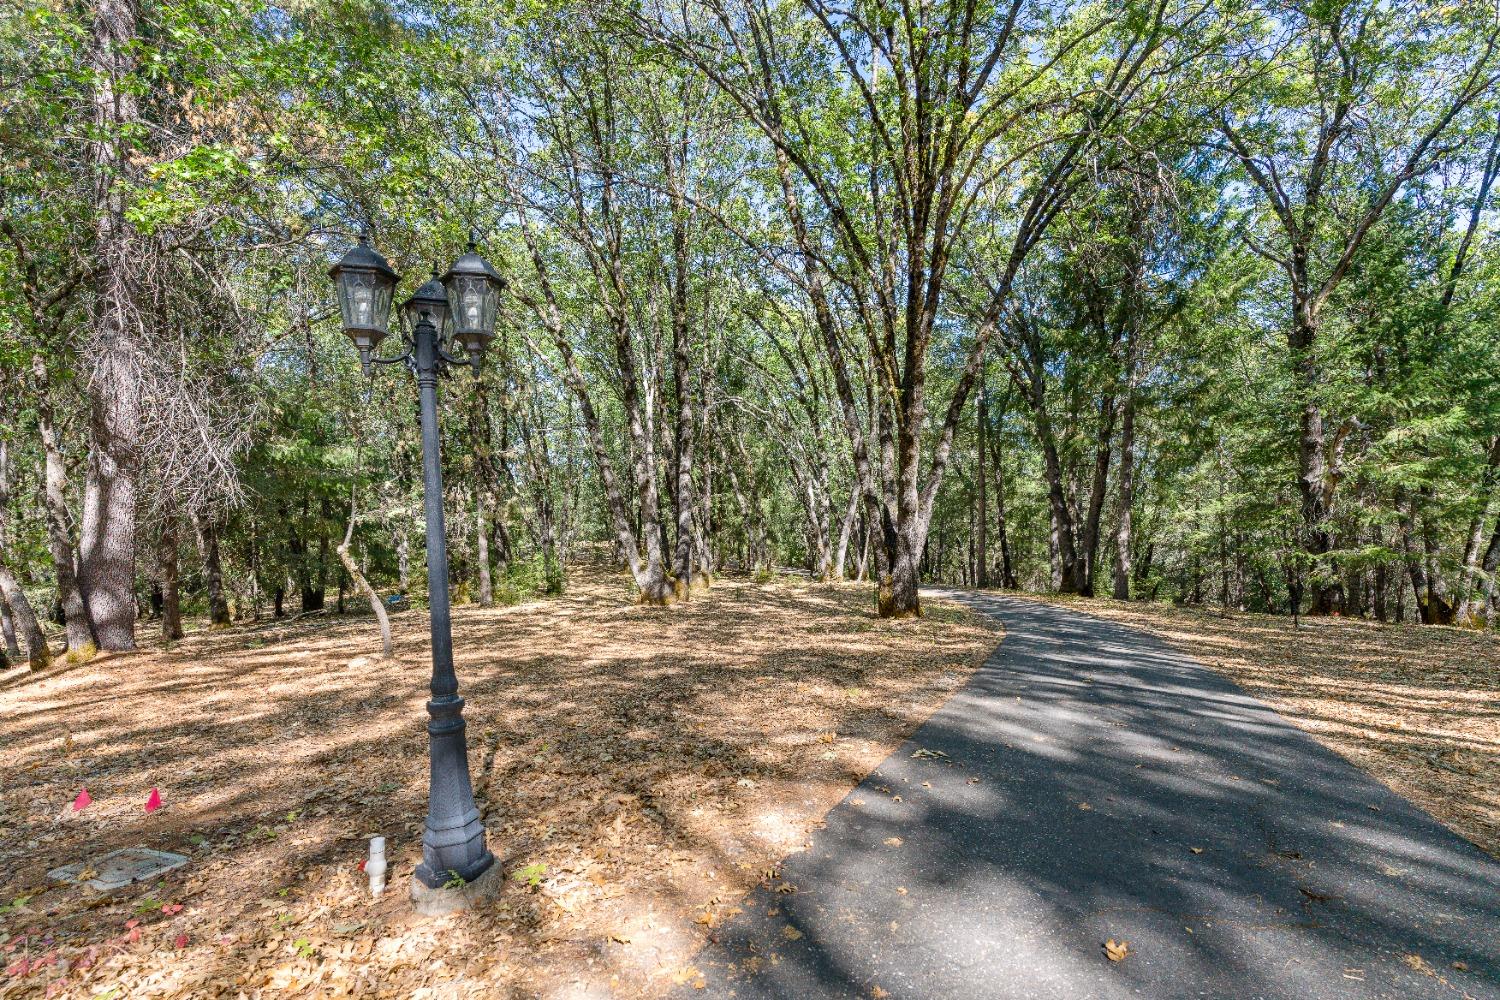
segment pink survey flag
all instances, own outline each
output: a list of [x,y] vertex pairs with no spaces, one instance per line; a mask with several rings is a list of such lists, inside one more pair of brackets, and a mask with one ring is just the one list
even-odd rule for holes
[[149,814],[162,807],[162,803],[160,794],[158,788],[152,788],[145,806],[145,812]]
[[91,804],[92,800],[86,787],[81,789],[79,793],[72,804],[72,810],[76,813]]

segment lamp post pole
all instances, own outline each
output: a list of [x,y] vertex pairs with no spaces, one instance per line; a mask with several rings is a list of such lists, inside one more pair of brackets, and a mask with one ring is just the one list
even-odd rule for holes
[[[432,661],[431,700],[427,702],[430,764],[429,810],[423,836],[423,860],[413,876],[422,888],[440,889],[459,879],[466,885],[477,881],[496,860],[486,846],[484,826],[474,800],[467,755],[466,727],[453,659],[437,400],[438,369],[445,363],[437,328],[425,313],[413,330],[413,366],[419,390]],[[414,883],[414,898],[426,896]]]
[[[364,237],[329,272],[337,288],[345,332],[358,351],[367,375],[377,365],[404,365],[415,375],[419,391],[432,662],[428,723],[430,770],[428,813],[422,839],[423,859],[412,876],[411,895],[417,911],[429,915],[461,909],[498,888],[499,870],[487,845],[484,825],[474,798],[467,753],[466,728],[453,659],[437,398],[438,376],[447,367],[467,366],[477,373],[484,353],[494,334],[498,298],[505,281],[471,246],[445,276],[425,282],[401,308],[407,322],[406,351],[397,357],[379,358],[373,354],[388,333],[388,316],[398,276]],[[463,357],[448,353],[445,345],[453,345]]]

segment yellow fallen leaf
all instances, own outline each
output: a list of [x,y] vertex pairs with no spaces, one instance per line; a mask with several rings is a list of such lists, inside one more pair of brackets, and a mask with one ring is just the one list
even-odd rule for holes
[[877,1000],[882,1000],[892,995],[878,985],[872,986],[871,996]]
[[1129,953],[1128,942],[1123,940],[1117,941],[1110,939],[1105,942],[1104,949],[1107,958],[1113,962],[1118,962],[1124,959]]
[[884,841],[884,845],[891,847],[897,847],[901,846],[903,842],[900,837],[893,836],[888,838]]
[[1190,850],[1194,855],[1202,854],[1205,848],[1199,847],[1191,847]]
[[1419,954],[1411,953],[1402,956],[1403,962],[1415,971],[1417,971],[1429,976],[1435,975],[1435,973],[1430,965]]
[[1078,804],[1078,809],[1082,811],[1091,811],[1093,808],[1091,804],[1087,802],[1082,802]]
[[789,941],[794,941],[800,939],[805,935],[794,927],[788,925],[782,928],[782,936]]

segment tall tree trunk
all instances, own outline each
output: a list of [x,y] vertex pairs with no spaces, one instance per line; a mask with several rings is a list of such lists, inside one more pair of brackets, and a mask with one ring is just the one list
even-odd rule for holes
[[1434,498],[1431,486],[1424,486],[1418,491],[1422,502],[1421,518],[1426,590],[1425,606],[1428,610],[1428,624],[1453,624],[1455,609],[1449,595],[1441,566],[1441,548],[1433,518],[1430,511]]
[[340,562],[357,590],[366,598],[378,623],[381,636],[383,657],[389,659],[393,657],[393,646],[389,618],[383,602],[360,570],[350,551],[353,533],[357,520],[357,490],[351,487],[350,513],[343,538],[335,551]]
[[1481,558],[1484,527],[1493,505],[1497,479],[1500,479],[1500,436],[1491,441],[1478,492],[1479,505],[1472,516],[1464,552],[1461,569],[1456,588],[1457,604],[1454,616],[1456,623],[1469,624],[1474,612],[1474,582]]
[[1313,558],[1309,585],[1312,592],[1312,604],[1308,613],[1322,615],[1341,610],[1343,599],[1342,586],[1332,561],[1333,537],[1330,523],[1333,480],[1329,469],[1323,410],[1317,396],[1321,373],[1314,356],[1318,325],[1310,318],[1311,304],[1299,300],[1294,306],[1295,317],[1289,339],[1299,390],[1303,397],[1298,442],[1299,475],[1297,483],[1300,494],[1304,551]]
[[1101,522],[1111,461],[1114,424],[1116,416],[1116,405],[1114,395],[1106,395],[1100,400],[1099,415],[1100,425],[1096,441],[1096,452],[1088,505],[1078,538],[1078,552],[1074,567],[1074,581],[1072,589],[1081,595],[1090,597],[1094,596],[1094,568],[1097,558]]
[[194,522],[200,555],[203,564],[204,580],[208,600],[211,628],[227,627],[231,622],[229,606],[225,596],[218,524],[214,516],[201,512],[194,514]]
[[316,584],[316,609],[323,609],[326,605],[327,578],[329,566],[330,544],[328,529],[333,513],[331,501],[325,498],[320,501],[319,507],[321,514],[318,523],[318,550]]
[[844,580],[846,576],[847,556],[850,542],[858,515],[863,494],[863,487],[856,481],[851,487],[849,500],[841,526],[834,558],[834,562],[831,575],[833,580]]
[[[1003,434],[997,432],[989,435],[993,470],[996,506],[996,537],[1000,552],[1001,587],[1012,590],[1019,589],[1019,582],[1016,575],[1009,537],[1005,492],[1004,451]],[[1003,428],[1009,397],[1007,393],[1001,406],[998,425]]]
[[1047,410],[1044,376],[1038,361],[1029,366],[1030,391],[1027,396],[1033,412],[1038,440],[1042,448],[1051,520],[1049,546],[1052,559],[1052,589],[1064,592],[1076,592],[1078,583],[1076,565],[1078,560],[1074,521],[1067,497],[1063,468],[1050,415]]
[[1113,598],[1123,601],[1129,600],[1130,593],[1132,512],[1134,501],[1134,426],[1135,404],[1133,391],[1127,389],[1121,401],[1121,443],[1118,494],[1119,513],[1115,534],[1115,561],[1113,579]]
[[670,304],[674,394],[676,403],[675,440],[675,484],[674,494],[676,529],[674,565],[674,590],[680,600],[690,596],[693,582],[693,547],[695,512],[693,473],[694,407],[690,387],[691,366],[688,339],[688,215],[682,176],[676,155],[687,156],[687,137],[685,133],[677,149],[665,151],[666,172],[672,200],[672,271]]
[[[51,663],[51,652],[34,610],[12,570],[6,563],[6,552],[12,551],[9,534],[8,515],[10,508],[11,469],[9,443],[0,438],[0,597],[9,607],[13,622],[13,631],[19,631],[26,644],[29,663],[32,670],[44,669]],[[13,640],[7,645],[15,645]]]
[[1481,564],[1481,570],[1484,576],[1482,607],[1486,618],[1486,622],[1492,624],[1497,581],[1497,571],[1500,571],[1500,520],[1497,520]]
[[1388,564],[1383,561],[1376,565],[1374,572],[1373,595],[1373,611],[1376,621],[1385,622],[1389,619],[1388,604]]
[[478,599],[481,606],[490,607],[494,602],[489,545],[489,535],[486,522],[484,487],[481,485],[475,492],[475,526],[476,536]]
[[68,651],[75,660],[89,658],[96,647],[92,622],[77,579],[77,554],[66,494],[67,473],[51,399],[52,386],[49,372],[41,355],[33,355],[33,369],[38,388],[36,409],[40,436],[44,455],[44,503],[49,543],[59,601],[62,607]]
[[100,267],[94,307],[90,404],[91,448],[87,467],[79,559],[79,577],[99,648],[126,651],[134,648],[136,501],[141,413],[139,322],[133,277],[137,241],[125,213],[125,190],[133,173],[128,136],[137,123],[135,90],[125,78],[130,72],[137,17],[133,0],[95,0],[92,25],[93,123],[96,134],[92,146],[96,257]]
[[[697,490],[699,509],[694,521],[694,545],[699,566],[700,586],[710,586],[717,571],[718,563],[715,547],[718,525],[713,515],[713,503],[716,481],[717,458],[722,460],[722,452],[717,456],[711,451],[706,457],[701,474],[701,486]],[[703,385],[703,403],[695,439],[713,442],[716,410],[713,383],[705,378]],[[711,365],[705,360],[701,370],[712,371]]]
[[1418,550],[1414,536],[1417,531],[1419,504],[1417,497],[1407,497],[1404,490],[1397,490],[1395,503],[1399,514],[1398,530],[1400,547],[1406,564],[1407,574],[1416,603],[1419,621],[1423,624],[1440,624],[1448,609],[1434,605],[1435,588],[1429,576],[1428,563],[1429,552]]
[[987,474],[985,466],[988,448],[988,404],[986,388],[981,384],[978,394],[977,405],[977,462],[976,483],[977,489],[976,544],[976,584],[981,589],[989,587],[988,522]]
[[410,540],[408,532],[403,524],[402,528],[397,533],[395,543],[398,562],[398,587],[403,596],[410,591]]
[[51,664],[51,653],[44,634],[41,629],[35,612],[15,576],[5,564],[0,563],[0,594],[10,609],[14,631],[19,633],[24,640],[30,669],[35,671],[44,669]]
[[179,543],[176,515],[168,513],[163,515],[159,528],[157,553],[159,579],[162,596],[161,619],[163,640],[174,641],[183,638],[179,583]]
[[0,591],[0,639],[3,639],[4,655],[0,657],[0,666],[8,666],[11,661],[18,661],[22,655],[17,636],[16,622],[13,616],[8,602],[5,598],[3,591]]

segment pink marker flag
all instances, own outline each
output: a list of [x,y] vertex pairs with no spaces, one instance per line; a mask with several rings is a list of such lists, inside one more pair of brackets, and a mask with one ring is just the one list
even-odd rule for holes
[[73,802],[72,807],[73,812],[77,812],[90,805],[93,801],[85,786],[80,792]]
[[158,788],[152,788],[145,806],[145,812],[149,814],[161,808],[162,804],[161,798]]

